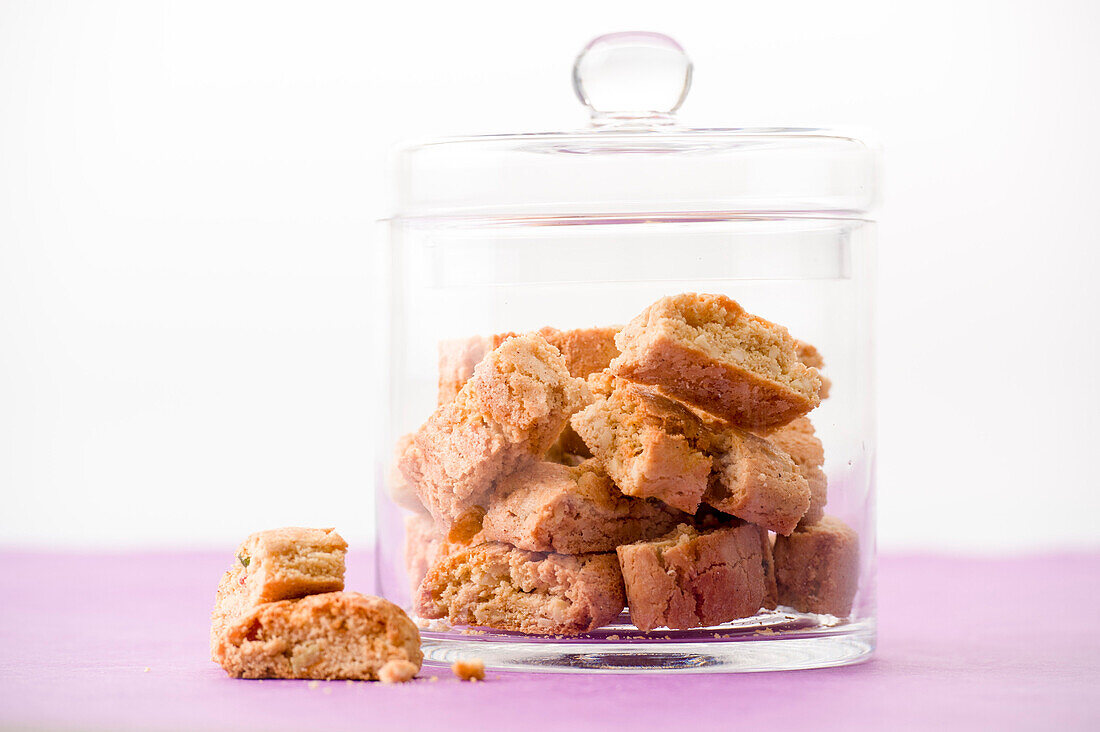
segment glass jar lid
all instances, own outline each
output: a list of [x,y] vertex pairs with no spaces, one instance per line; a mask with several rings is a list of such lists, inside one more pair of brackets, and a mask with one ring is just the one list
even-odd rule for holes
[[442,139],[403,147],[397,154],[397,218],[476,217],[569,219],[598,217],[790,215],[867,218],[877,205],[878,155],[875,147],[841,131],[816,128],[696,128],[682,125],[675,116],[690,90],[693,66],[684,49],[671,38],[657,33],[629,32],[599,36],[579,53],[573,68],[574,90],[591,115],[588,127],[574,131],[493,135]]

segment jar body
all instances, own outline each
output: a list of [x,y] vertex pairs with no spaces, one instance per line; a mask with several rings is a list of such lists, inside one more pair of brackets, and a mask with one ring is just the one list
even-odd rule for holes
[[643,632],[631,625],[627,610],[612,624],[575,637],[533,635],[486,628],[427,626],[423,632],[426,657],[441,660],[474,653],[490,665],[531,670],[776,670],[852,663],[869,656],[874,646],[875,601],[873,300],[875,235],[873,221],[841,215],[740,215],[732,213],[700,215],[514,218],[414,218],[389,221],[389,356],[384,403],[389,411],[380,438],[376,471],[378,592],[416,613],[415,592],[422,567],[410,570],[409,553],[416,554],[418,538],[405,536],[409,518],[418,512],[394,466],[395,454],[439,406],[439,344],[478,336],[535,331],[546,326],[563,330],[625,325],[659,298],[682,293],[726,294],[751,313],[786,327],[792,336],[815,347],[825,361],[821,372],[830,382],[828,396],[808,416],[824,449],[827,492],[826,514],[842,521],[858,535],[858,584],[850,615],[814,614],[783,605],[712,627]]

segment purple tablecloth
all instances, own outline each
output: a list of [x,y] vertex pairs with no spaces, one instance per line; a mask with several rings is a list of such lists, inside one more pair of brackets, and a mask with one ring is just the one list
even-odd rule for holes
[[[124,730],[275,730],[566,729],[850,729],[861,728],[1100,729],[1100,555],[999,559],[961,559],[942,557],[886,557],[880,563],[880,646],[875,660],[856,667],[766,674],[652,676],[491,673],[485,684],[455,682],[447,670],[425,668],[422,679],[404,686],[369,683],[232,680],[208,660],[208,613],[226,557],[207,554],[79,555],[0,553],[0,727]],[[349,555],[349,589],[366,588],[369,557]]]

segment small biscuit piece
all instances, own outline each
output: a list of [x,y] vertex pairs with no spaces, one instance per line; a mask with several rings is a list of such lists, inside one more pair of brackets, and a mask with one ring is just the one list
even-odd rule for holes
[[485,669],[484,662],[480,659],[465,659],[456,661],[452,664],[451,669],[455,676],[462,681],[480,681],[485,679]]
[[239,548],[233,563],[223,576],[218,586],[214,610],[212,614],[211,644],[214,648],[229,623],[259,604],[343,589],[347,543],[334,529],[288,527],[251,534]]
[[782,425],[819,405],[820,378],[816,370],[798,360],[795,342],[785,328],[746,312],[738,303],[723,295],[681,294],[660,299],[626,326],[615,339],[622,353],[609,367],[615,375],[639,383],[658,387],[662,392],[747,430]]
[[410,681],[415,677],[419,670],[419,666],[409,661],[397,659],[386,662],[378,672],[378,676],[379,680],[386,684],[397,683],[404,683]]
[[827,515],[817,523],[809,526],[799,526],[789,537],[777,536],[774,551],[779,604],[792,607],[799,612],[824,614],[845,617],[850,614],[859,579],[859,542],[857,534],[839,519]]
[[808,525],[818,522],[824,514],[824,507],[827,501],[827,479],[823,469],[824,459],[824,450],[821,440],[817,438],[813,425],[807,417],[801,417],[765,436],[773,445],[790,456],[807,482],[810,492],[810,504],[798,525]]
[[399,469],[416,485],[418,497],[439,524],[446,527],[471,508],[484,504],[502,478],[545,454],[561,432],[570,415],[586,404],[591,397],[583,380],[570,376],[558,351],[537,334],[509,338],[477,364],[474,375],[453,400],[440,407],[416,433],[414,439],[399,461]]
[[790,534],[810,506],[810,491],[807,482],[792,459],[763,438],[737,429],[731,429],[721,433],[723,443],[716,459],[704,500],[709,505],[719,510],[781,534]]
[[418,671],[422,660],[419,631],[416,626],[399,607],[381,598],[366,596],[353,592],[331,592],[298,599],[265,603],[257,606],[228,626],[215,649],[215,658],[231,676],[242,678],[351,679],[377,679],[383,667],[391,661],[404,661]]
[[766,570],[767,562],[761,550],[768,534],[752,524],[740,524],[701,532],[682,524],[662,540],[620,546],[617,550],[624,578],[631,620],[639,629],[648,631],[658,627],[678,629],[710,626],[755,614],[764,605],[768,591]]
[[608,395],[597,396],[593,403],[572,417],[571,423],[598,459],[604,463],[607,472],[625,494],[640,498],[656,498],[677,509],[691,513],[697,509],[705,491],[712,466],[712,458],[708,453],[712,440],[711,431],[701,419],[682,404],[622,380],[608,381],[605,376],[592,377],[590,382]]
[[824,367],[824,360],[817,348],[809,343],[795,338],[796,354],[799,360],[807,366],[819,369]]
[[415,605],[419,616],[430,619],[446,618],[452,625],[478,626],[535,634],[577,635],[613,622],[623,608],[625,599],[619,565],[614,554],[566,555],[526,551],[493,541],[455,552],[443,558],[428,573],[420,587]]
[[574,468],[550,462],[538,463],[507,478],[501,485],[501,497],[491,503],[482,523],[482,537],[486,540],[504,542],[525,550],[566,554],[579,554],[614,551],[618,545],[660,536],[690,517],[658,501],[625,497],[594,460],[589,460]]
[[[817,348],[806,342],[796,339],[796,351],[798,359],[805,365],[819,370],[824,367],[824,360]],[[824,375],[819,373],[822,383],[819,393],[820,400],[828,398],[831,387],[831,380]]]
[[[619,353],[614,340],[620,327],[605,327],[565,330],[544,327],[537,331],[548,343],[558,349],[565,361],[567,369],[572,376],[582,378],[604,369]],[[473,374],[476,366],[486,355],[516,333],[507,332],[488,336],[474,336],[469,338],[444,341],[439,344],[439,381],[438,404],[442,405],[452,400]]]

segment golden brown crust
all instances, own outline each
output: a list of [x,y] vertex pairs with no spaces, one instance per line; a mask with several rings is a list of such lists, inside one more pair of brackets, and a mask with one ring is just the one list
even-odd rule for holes
[[578,635],[610,623],[622,610],[625,600],[621,574],[614,554],[565,555],[524,551],[501,543],[490,542],[457,551],[443,558],[428,573],[421,585],[415,603],[419,615],[426,618],[446,618],[450,624],[485,627],[536,634]]
[[798,360],[795,343],[785,328],[748,313],[737,303],[726,296],[686,293],[660,299],[625,327],[615,339],[622,353],[609,368],[618,377],[659,388],[663,392],[737,426],[750,429],[782,425],[818,406],[821,383],[818,373]]
[[762,539],[767,534],[751,524],[737,524],[700,532],[687,525],[682,525],[660,540],[620,546],[617,550],[623,573],[632,622],[641,630],[651,630],[658,627],[679,628],[705,627],[756,614],[764,604],[769,591]]
[[824,614],[845,617],[850,614],[859,579],[859,540],[856,532],[835,517],[825,516],[816,525],[801,526],[788,537],[780,536],[776,538],[774,553],[779,603],[803,612]]
[[507,543],[524,550],[568,554],[579,554],[614,551],[618,545],[663,535],[688,516],[658,501],[631,498],[624,495],[592,459],[575,468],[553,463],[539,463],[506,479],[501,487],[501,497],[491,503],[482,523],[482,539]]
[[257,606],[228,626],[215,648],[215,658],[230,676],[243,678],[352,679],[377,679],[383,667],[391,661],[406,661],[418,670],[422,659],[419,630],[401,609],[384,599],[351,592],[331,592],[298,599],[265,603]]

